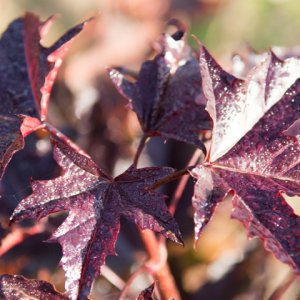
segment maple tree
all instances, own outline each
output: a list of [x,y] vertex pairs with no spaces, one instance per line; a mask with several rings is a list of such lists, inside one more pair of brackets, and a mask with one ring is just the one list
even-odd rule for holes
[[[196,180],[193,197],[195,240],[199,239],[201,232],[210,220],[217,206],[229,193],[233,194],[233,208],[232,217],[242,222],[247,229],[249,238],[256,236],[264,241],[266,249],[272,252],[280,260],[290,265],[295,273],[300,273],[300,219],[285,200],[283,194],[291,196],[300,195],[300,134],[299,130],[300,104],[299,88],[300,62],[299,58],[280,59],[271,52],[241,80],[223,70],[200,42],[199,51],[194,51],[186,42],[187,35],[181,27],[172,35],[162,34],[155,58],[144,62],[138,75],[132,76],[122,68],[111,68],[109,72],[112,81],[120,93],[128,100],[144,132],[130,168],[114,178],[97,166],[90,156],[47,121],[48,104],[51,90],[64,55],[71,41],[82,29],[85,23],[75,26],[48,49],[39,44],[53,18],[41,23],[34,14],[26,14],[24,18],[13,21],[0,40],[0,59],[2,64],[1,99],[0,177],[2,177],[13,154],[24,147],[24,137],[39,129],[46,130],[50,136],[53,155],[61,170],[61,175],[49,180],[32,180],[32,193],[21,201],[15,209],[9,221],[13,223],[28,219],[38,221],[52,213],[66,211],[68,215],[61,225],[53,232],[50,242],[59,242],[62,248],[61,265],[65,273],[65,294],[58,293],[48,282],[26,279],[20,276],[4,275],[0,276],[0,296],[5,299],[17,299],[22,295],[39,297],[45,299],[88,299],[93,282],[100,273],[107,256],[116,254],[115,247],[122,217],[139,226],[142,239],[152,259],[162,248],[166,250],[163,238],[158,239],[151,230],[176,243],[184,244],[179,230],[180,220],[175,221],[173,208],[167,206],[166,196],[154,189],[190,173]],[[191,144],[199,148],[206,157],[195,165],[177,171],[169,167],[153,167],[137,168],[138,160],[147,141],[155,135]],[[148,261],[135,273],[145,271],[158,280],[158,289],[165,299],[171,296],[162,287],[162,282],[171,276],[165,258],[163,262]],[[141,292],[137,299],[154,299],[154,284]],[[211,132],[211,141],[204,140],[202,133]],[[125,299],[126,286],[120,299]]]

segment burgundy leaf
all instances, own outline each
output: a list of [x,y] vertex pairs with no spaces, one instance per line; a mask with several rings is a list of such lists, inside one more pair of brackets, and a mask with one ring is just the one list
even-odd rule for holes
[[142,291],[139,295],[136,300],[152,300],[154,299],[153,296],[154,289],[155,285],[155,283],[152,284],[147,288]]
[[295,272],[300,273],[300,219],[286,202],[282,194],[283,192],[291,196],[300,195],[300,134],[298,122],[300,115],[300,60],[293,58],[282,61],[270,52],[266,60],[251,71],[247,79],[243,81],[225,72],[215,61],[203,46],[201,46],[200,63],[204,92],[208,100],[207,109],[213,121],[212,143],[207,157],[204,163],[196,167],[192,173],[198,180],[196,185],[193,201],[195,212],[195,227],[196,239],[210,219],[216,207],[224,198],[229,191],[234,192],[232,217],[241,221],[247,229],[249,237],[257,236],[264,240],[266,248],[274,253],[277,258],[291,265]]
[[17,151],[23,148],[24,143],[24,139],[20,130],[21,121],[17,117],[6,115],[0,115],[0,130],[1,134],[0,143],[0,180],[4,172],[5,168],[9,162],[13,154]]
[[151,189],[152,185],[162,178],[173,173],[173,169],[157,167],[138,169],[131,167],[122,174],[113,179],[101,172],[91,159],[77,153],[66,145],[54,140],[54,157],[64,171],[62,176],[52,180],[42,181],[34,181],[32,184],[33,194],[22,201],[13,213],[12,220],[17,221],[29,218],[39,219],[49,214],[64,210],[70,211],[68,217],[53,235],[52,240],[60,243],[63,249],[63,256],[61,263],[66,273],[66,289],[71,299],[86,299],[89,293],[94,278],[100,274],[100,268],[104,263],[107,255],[115,255],[115,244],[119,231],[121,215],[122,216],[135,223],[142,229],[150,229],[160,233],[173,241],[181,243],[181,237],[177,224],[168,211],[163,195]]
[[39,280],[27,279],[25,277],[17,275],[0,275],[0,298],[3,300],[21,300],[32,299],[55,300],[68,300],[68,298],[55,290],[51,284],[47,282]]
[[205,151],[205,148],[199,138],[199,133],[203,130],[210,129],[210,119],[205,109],[206,101],[201,88],[201,79],[199,65],[194,53],[187,45],[184,39],[176,40],[167,34],[162,36],[161,46],[162,50],[153,60],[144,62],[136,82],[132,82],[125,78],[124,74],[114,69],[109,72],[112,80],[121,93],[131,102],[133,110],[137,113],[139,121],[146,136],[160,135],[164,138],[169,138],[193,144]]
[[25,17],[17,19],[11,23],[6,31],[4,32],[0,41],[0,75],[1,73],[0,88],[1,94],[0,99],[1,103],[0,110],[0,131],[1,135],[0,150],[0,179],[2,176],[5,168],[14,153],[24,147],[24,137],[34,130],[40,123],[40,119],[44,120],[46,116],[48,103],[50,94],[56,75],[71,41],[82,29],[84,24],[81,24],[73,28],[60,38],[54,45],[49,48],[43,47],[40,42],[47,30],[52,20],[51,18],[45,22],[40,22],[38,17],[28,12]]

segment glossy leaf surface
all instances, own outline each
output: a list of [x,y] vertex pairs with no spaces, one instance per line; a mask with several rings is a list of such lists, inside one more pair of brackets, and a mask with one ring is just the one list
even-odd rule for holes
[[284,199],[283,193],[293,196],[300,194],[300,132],[297,123],[300,117],[300,60],[293,58],[282,61],[270,52],[268,58],[251,71],[247,79],[243,81],[225,72],[210,55],[205,48],[201,45],[200,64],[204,91],[208,100],[207,108],[213,121],[213,130],[212,143],[206,161],[194,169],[192,173],[198,180],[195,189],[193,200],[195,211],[195,232],[197,240],[201,232],[212,216],[216,207],[230,191],[234,193],[232,217],[241,221],[247,229],[249,237],[257,236],[264,240],[266,248],[274,253],[277,258],[291,265],[294,270],[300,274],[300,219]]
[[25,300],[32,299],[55,300],[68,300],[68,298],[55,290],[51,284],[47,282],[39,280],[27,279],[25,277],[17,275],[0,275],[0,299],[5,300]]
[[19,204],[12,217],[13,222],[29,218],[38,219],[55,212],[65,210],[69,212],[68,217],[53,235],[52,240],[60,243],[63,249],[62,266],[66,274],[66,289],[71,299],[86,299],[89,293],[94,278],[100,274],[100,268],[104,263],[107,255],[115,255],[115,243],[119,232],[121,216],[135,223],[142,229],[150,229],[160,233],[173,241],[181,243],[181,237],[177,224],[169,212],[165,203],[165,197],[150,188],[158,180],[173,173],[173,169],[169,168],[156,167],[139,169],[132,167],[120,175],[113,179],[103,173],[94,163],[91,159],[77,153],[66,145],[59,142],[54,142],[54,157],[63,170],[63,175],[53,180],[41,181],[34,181],[32,185],[33,193]]
[[131,102],[132,108],[137,114],[139,121],[146,136],[160,135],[164,138],[170,138],[195,145],[205,151],[205,148],[199,138],[200,131],[210,129],[210,120],[205,110],[206,100],[202,92],[199,65],[195,54],[186,43],[184,38],[177,40],[168,35],[163,35],[161,42],[161,52],[152,60],[144,62],[137,79],[134,83],[130,81],[119,71],[115,69],[110,71],[110,75],[112,80],[120,92]]
[[12,22],[2,36],[0,42],[0,88],[1,92],[0,99],[1,103],[0,108],[0,131],[1,135],[0,144],[0,179],[2,176],[5,168],[14,153],[24,147],[24,137],[34,130],[40,123],[40,118],[45,120],[51,90],[59,68],[71,41],[83,28],[83,24],[76,26],[69,31],[50,47],[46,48],[41,45],[40,41],[43,37],[52,21],[51,18],[45,22],[40,22],[39,18],[33,14],[28,13],[23,17]]

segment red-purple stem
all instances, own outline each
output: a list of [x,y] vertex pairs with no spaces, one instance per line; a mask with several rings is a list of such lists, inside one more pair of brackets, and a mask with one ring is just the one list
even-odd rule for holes
[[190,166],[180,170],[176,171],[170,175],[164,177],[151,186],[152,189],[155,189],[163,185],[176,180],[189,173],[189,170],[193,169],[196,166]]
[[118,299],[119,300],[124,300],[126,299],[126,295],[128,295],[129,291],[129,289],[135,279],[139,274],[144,272],[150,274],[151,274],[151,270],[145,266],[143,265],[141,265],[135,272],[130,275],[132,276],[130,276],[122,290],[122,291]]
[[[169,211],[173,216],[175,212],[179,201],[180,200],[184,190],[189,178],[189,175],[187,174],[182,176],[175,191],[174,195],[170,203],[169,207]],[[190,168],[190,166],[195,165],[199,159],[202,153],[203,152],[199,149],[197,149],[194,153],[190,160],[188,164],[188,168]]]
[[78,153],[87,157],[90,158],[90,156],[82,149],[76,144],[72,141],[65,135],[56,128],[50,124],[48,123],[44,123],[45,129],[46,129],[52,134],[60,140],[62,141],[72,148]]
[[177,287],[167,262],[167,251],[165,245],[160,243],[157,239],[153,231],[149,230],[140,231],[140,235],[144,243],[146,249],[149,255],[149,261],[144,265],[151,270],[151,274],[153,274],[158,284],[158,289],[163,300],[168,300],[173,297],[177,300],[181,300],[180,294]]

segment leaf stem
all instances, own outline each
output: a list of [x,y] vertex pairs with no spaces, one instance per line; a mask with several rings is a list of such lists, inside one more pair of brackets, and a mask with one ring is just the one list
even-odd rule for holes
[[174,298],[180,300],[181,298],[173,277],[167,263],[167,250],[165,244],[157,240],[154,233],[150,230],[140,230],[140,235],[142,240],[149,255],[149,260],[144,263],[133,273],[127,281],[118,299],[119,300],[125,300],[129,289],[131,285],[135,279],[139,274],[144,272],[147,273],[156,279],[158,283],[158,287],[160,294],[156,296],[158,299],[167,300]]
[[194,168],[196,166],[189,166],[185,168],[180,170],[176,171],[170,175],[164,177],[155,183],[150,187],[153,189],[155,189],[163,185],[178,179],[184,175],[188,174],[190,170]]
[[72,141],[65,135],[61,132],[55,127],[50,124],[45,122],[44,124],[46,129],[57,138],[65,143],[73,149],[78,153],[87,157],[90,158],[90,156],[82,149],[76,144]]
[[151,273],[151,269],[150,271],[145,265],[141,265],[135,272],[131,274],[131,275],[124,286],[120,295],[118,299],[119,300],[125,300],[127,295],[129,291],[128,291],[131,285],[135,279],[139,274],[144,272],[149,273]]
[[[189,174],[188,176],[187,174],[182,176],[178,184],[173,197],[169,205],[169,212],[173,215],[174,215],[179,201],[180,200],[184,190],[189,178]],[[200,157],[203,153],[200,149],[197,149],[194,153],[189,162],[188,163],[188,167],[192,166],[196,164]]]
[[[182,176],[178,185],[176,189],[173,197],[170,203],[169,207],[169,211],[173,216],[174,214],[178,203],[181,197],[185,187],[189,178],[189,175],[187,175],[188,171],[196,164],[200,157],[203,153],[200,149],[197,149],[194,153],[190,160],[188,164],[188,167],[184,169],[174,173],[170,176],[164,178],[159,182],[156,183],[154,187],[159,187],[158,183],[162,183],[163,184],[167,182],[169,182],[178,178],[178,176]],[[158,243],[159,243],[158,247],[162,248],[163,246],[166,250],[166,239],[162,236],[161,236]],[[176,297],[173,298],[177,299]]]
[[141,139],[138,146],[134,159],[133,164],[136,168],[137,167],[138,161],[141,154],[147,142],[148,136],[149,135],[144,134]]

